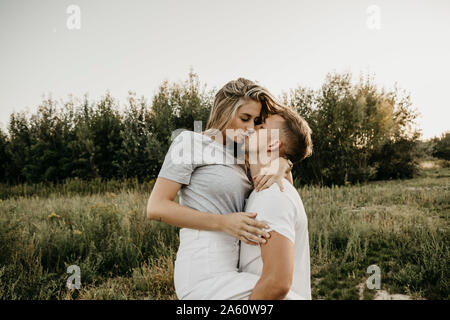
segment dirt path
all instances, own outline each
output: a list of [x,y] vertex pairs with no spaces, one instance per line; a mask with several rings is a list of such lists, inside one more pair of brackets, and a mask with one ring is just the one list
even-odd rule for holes
[[[379,289],[381,290],[376,290],[375,296],[373,300],[412,300],[412,297],[407,295],[401,294],[390,294],[388,291]],[[359,299],[360,300],[364,300],[364,290],[368,290],[366,286],[366,282],[364,281],[358,285]]]

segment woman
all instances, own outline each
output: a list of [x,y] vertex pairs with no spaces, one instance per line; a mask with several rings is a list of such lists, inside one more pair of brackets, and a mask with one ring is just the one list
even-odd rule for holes
[[[254,128],[268,112],[275,112],[279,106],[268,91],[250,80],[240,78],[226,84],[216,95],[206,130],[203,134],[187,131],[180,134],[173,142],[168,152],[148,202],[147,214],[150,219],[164,222],[180,227],[180,245],[175,263],[174,277],[176,293],[179,299],[247,299],[258,279],[256,275],[237,272],[239,253],[239,240],[254,245],[265,242],[270,235],[262,229],[267,227],[265,223],[254,220],[257,213],[244,213],[245,200],[253,188],[243,161],[236,164],[236,151],[239,151],[245,134],[254,130]],[[261,190],[276,182],[282,185],[281,181],[290,167],[287,160],[281,158],[277,175],[254,178],[256,189]],[[180,204],[173,201],[179,191]],[[289,177],[292,184],[292,178],[289,172]],[[183,155],[179,156],[181,150]]]

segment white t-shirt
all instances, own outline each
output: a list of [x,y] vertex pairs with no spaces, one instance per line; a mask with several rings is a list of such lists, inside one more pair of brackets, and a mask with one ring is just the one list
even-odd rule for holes
[[[257,213],[256,219],[262,221],[267,221],[269,228],[267,231],[275,231],[284,236],[293,242],[295,250],[293,278],[291,290],[304,299],[311,300],[310,271],[310,257],[307,218],[302,201],[296,189],[285,179],[283,179],[284,191],[281,192],[278,185],[274,184],[270,187],[259,192],[253,191],[250,195],[247,201],[245,211]],[[260,246],[254,246],[241,242],[240,259],[240,266],[239,271],[253,273],[261,276],[263,264]]]

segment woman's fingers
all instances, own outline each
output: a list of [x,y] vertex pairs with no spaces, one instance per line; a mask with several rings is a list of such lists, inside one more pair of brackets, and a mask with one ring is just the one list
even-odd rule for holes
[[267,175],[263,176],[262,177],[259,181],[255,187],[256,191],[260,191],[262,186],[265,185],[268,180],[269,180],[271,176]]
[[260,221],[253,219],[249,219],[245,221],[248,225],[253,226],[257,228],[263,229],[265,228],[269,228],[269,227],[265,221]]
[[259,175],[255,177],[253,177],[253,180],[254,188],[257,189],[257,187],[259,184],[262,178],[263,180],[264,176],[263,175]]
[[250,213],[246,212],[247,217],[244,221],[246,224],[244,231],[245,230],[257,236],[268,238],[271,237],[269,233],[263,230],[269,228],[269,226],[266,221],[259,221],[253,218],[258,214],[254,213]]
[[284,186],[282,181],[277,180],[276,182],[278,185],[280,189],[280,191],[282,191],[283,193],[284,189]]
[[257,213],[243,212],[245,215],[251,218],[252,218],[256,217]]
[[259,188],[259,191],[263,190],[271,186],[274,182],[275,178],[274,176],[270,176]]
[[266,181],[269,181],[271,176],[264,176],[259,183],[257,190],[257,191],[261,191],[263,186],[268,182]]
[[258,237],[248,232],[244,231],[242,234],[243,237],[249,240],[253,240],[252,241],[257,244],[256,245],[260,243],[265,243],[267,240],[263,238]]
[[269,228],[266,221],[261,221],[254,219],[256,217],[257,213],[242,212],[250,218],[246,220],[247,224],[250,225],[260,228]]
[[257,236],[268,238],[270,237],[270,234],[268,232],[264,231],[261,229],[249,226],[248,225],[246,230],[250,233]]
[[251,245],[257,246],[259,244],[257,243],[256,243],[247,239],[246,237],[242,236],[240,236],[239,239],[240,240],[245,243]]

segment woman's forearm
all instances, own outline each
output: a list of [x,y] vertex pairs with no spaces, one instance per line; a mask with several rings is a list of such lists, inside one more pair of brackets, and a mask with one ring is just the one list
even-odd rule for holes
[[258,221],[254,219],[258,213],[236,212],[220,214],[204,212],[183,206],[174,201],[177,193],[180,190],[181,184],[164,178],[158,178],[155,183],[147,204],[147,217],[152,220],[163,222],[177,227],[209,231],[222,231],[246,243],[256,245],[259,243],[264,243],[270,234],[262,229],[269,228],[264,221]]
[[187,228],[200,230],[217,231],[221,231],[221,225],[222,215],[211,213],[203,212],[183,206],[171,200],[162,200],[157,203],[149,203],[147,209],[147,216],[152,220],[163,222],[182,228]]

